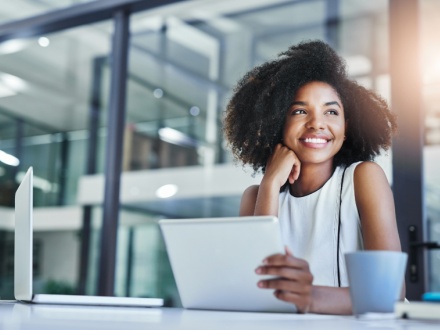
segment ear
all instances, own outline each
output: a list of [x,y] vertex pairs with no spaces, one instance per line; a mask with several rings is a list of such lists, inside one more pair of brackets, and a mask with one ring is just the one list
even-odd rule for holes
[[345,119],[345,133],[344,131],[345,135],[344,133],[345,137],[347,134],[348,126],[349,122],[348,118],[346,121]]

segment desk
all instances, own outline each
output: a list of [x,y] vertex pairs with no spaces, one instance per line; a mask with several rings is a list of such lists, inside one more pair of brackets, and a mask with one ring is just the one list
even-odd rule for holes
[[104,329],[108,330],[119,329],[125,330],[138,329],[198,329],[215,330],[219,329],[236,330],[253,330],[266,329],[275,330],[279,329],[298,330],[331,329],[343,330],[366,329],[403,329],[407,330],[416,329],[440,329],[440,323],[431,321],[421,321],[394,319],[392,315],[386,314],[369,318],[358,319],[352,316],[333,316],[309,314],[304,315],[294,314],[254,313],[190,310],[176,308],[140,308],[118,307],[35,305],[10,302],[0,302],[0,330],[39,329],[43,330],[60,329]]

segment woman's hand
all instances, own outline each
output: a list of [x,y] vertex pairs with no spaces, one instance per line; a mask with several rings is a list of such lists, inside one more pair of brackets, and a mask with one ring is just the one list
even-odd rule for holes
[[300,172],[301,164],[297,156],[292,150],[285,146],[281,144],[277,144],[273,153],[269,159],[267,163],[265,172],[263,180],[272,180],[276,182],[277,186],[281,187],[286,183],[287,179],[291,185],[294,181],[298,179]]
[[260,275],[272,275],[278,277],[273,279],[262,280],[258,282],[258,287],[265,289],[275,289],[274,294],[278,299],[295,304],[299,313],[306,313],[311,309],[312,301],[312,287],[313,277],[309,269],[309,265],[305,260],[299,259],[294,257],[286,246],[286,254],[278,254],[270,256],[263,261],[263,265],[256,269],[256,273]]

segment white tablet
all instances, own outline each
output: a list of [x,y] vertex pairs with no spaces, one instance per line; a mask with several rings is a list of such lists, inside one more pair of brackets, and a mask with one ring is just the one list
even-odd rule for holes
[[194,309],[227,310],[262,312],[296,312],[295,306],[277,299],[273,294],[273,290],[257,288],[257,282],[269,276],[256,275],[255,270],[262,263],[263,259],[270,255],[284,252],[278,219],[271,216],[253,217],[215,218],[195,219],[166,219],[159,221],[183,307]]

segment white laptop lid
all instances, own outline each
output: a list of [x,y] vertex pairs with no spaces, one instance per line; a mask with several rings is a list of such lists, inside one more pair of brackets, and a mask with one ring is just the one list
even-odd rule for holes
[[32,233],[33,225],[32,209],[33,203],[33,168],[30,167],[24,177],[16,192],[15,199],[15,234],[14,263],[14,291],[15,299],[24,301],[28,301],[32,300],[32,281],[33,275],[32,271],[33,263],[32,253],[33,231]]
[[15,238],[14,261],[14,291],[15,299],[19,301],[48,304],[90,305],[122,306],[143,307],[162,307],[164,302],[162,298],[148,298],[126,297],[73,295],[33,294],[33,223],[33,168],[30,166],[15,194]]
[[185,308],[224,310],[257,311],[272,312],[294,312],[296,309],[294,305],[286,303],[275,298],[272,290],[259,289],[256,282],[267,277],[255,274],[255,269],[260,265],[265,257],[277,253],[284,253],[278,221],[277,217],[264,217],[242,217],[198,219],[164,219],[159,222],[165,241],[167,250],[176,282],[182,303]]

